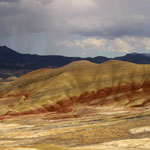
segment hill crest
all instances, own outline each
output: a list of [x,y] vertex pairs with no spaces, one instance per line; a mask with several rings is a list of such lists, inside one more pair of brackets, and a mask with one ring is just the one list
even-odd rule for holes
[[91,106],[95,107],[100,106],[108,106],[137,107],[144,107],[150,105],[150,65],[139,65],[132,63],[121,61],[112,60],[101,64],[95,64],[87,61],[83,61],[75,62],[63,67],[55,69],[43,69],[32,72],[25,75],[13,81],[8,84],[1,84],[0,93],[0,105],[3,109],[0,110],[0,114],[4,117],[20,115],[28,114],[32,114],[52,112],[58,113],[67,112],[76,112],[76,105],[80,106]]

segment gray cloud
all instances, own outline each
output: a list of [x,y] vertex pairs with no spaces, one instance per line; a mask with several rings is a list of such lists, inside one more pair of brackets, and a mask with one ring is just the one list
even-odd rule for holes
[[74,29],[74,33],[80,34],[86,36],[118,36],[116,37],[127,35],[146,36],[150,36],[149,25],[150,27],[150,16],[148,15],[150,12],[150,1],[146,0],[141,1],[139,0],[131,0],[133,1],[127,0],[126,1],[120,0],[116,0],[112,1],[108,0],[99,0],[95,1],[96,7],[91,10],[90,11],[89,9],[90,13],[86,12],[68,19],[68,28],[71,27],[73,31]]
[[0,0],[0,4],[1,2],[8,3],[14,3],[15,1],[15,3],[20,1],[18,0]]
[[26,2],[26,0],[20,0],[20,2],[18,3],[10,3],[6,4],[0,3],[0,17],[1,15],[0,22],[0,36],[5,37],[23,34],[37,33],[41,32],[48,30],[48,28],[45,30],[46,26],[48,26],[48,18],[46,14],[46,12],[44,12],[44,10],[43,6],[35,0],[31,0]]
[[[45,36],[45,41],[47,49],[51,49],[45,53],[51,53],[53,48],[61,50],[57,43],[67,40],[72,42],[72,40],[82,40],[83,37],[90,38],[90,37],[108,40],[107,44],[116,43],[110,41],[116,38],[121,38],[125,36],[132,37],[139,37],[141,38],[150,37],[150,29],[149,31],[150,23],[150,0],[84,0],[81,4],[81,0],[0,0],[0,39],[8,38],[14,36],[19,36],[36,34],[40,33]],[[106,49],[110,46],[107,46]]]
[[[6,24],[13,24],[9,28],[13,28],[11,29],[14,30],[15,26],[19,32],[19,33],[24,30],[28,32],[35,32],[35,27],[37,32],[44,32],[51,31],[55,31],[63,34],[66,33],[74,34],[78,34],[82,36],[120,36],[129,35],[146,36],[150,36],[150,32],[149,28],[150,24],[150,15],[149,17],[150,9],[150,1],[146,0],[125,0],[127,1],[121,0],[112,0],[114,1],[106,0],[86,0],[81,3],[80,0],[54,0],[20,0],[19,4],[19,0],[0,0],[0,2],[7,2],[10,4],[0,4],[0,13],[2,17],[1,22],[2,26]],[[11,34],[10,30],[6,27],[5,32],[7,32],[6,35]]]

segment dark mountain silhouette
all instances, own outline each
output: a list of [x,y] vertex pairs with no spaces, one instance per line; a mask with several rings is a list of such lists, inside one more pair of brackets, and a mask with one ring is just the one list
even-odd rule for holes
[[94,58],[88,57],[89,58],[71,57],[59,56],[55,55],[45,56],[38,55],[24,54],[19,53],[5,46],[1,46],[0,49],[0,68],[19,69],[37,69],[47,67],[55,68],[56,67],[60,67],[68,64],[74,61],[85,60],[87,60],[96,63],[101,63],[106,61],[110,59],[108,58],[99,56]]
[[74,61],[85,60],[87,60],[94,63],[102,63],[109,60],[113,59],[114,60],[121,60],[139,64],[150,64],[150,54],[140,53],[131,53],[124,56],[112,58],[102,57],[104,56],[90,57],[85,58],[77,57],[70,57],[54,55],[40,55],[26,54],[22,54],[15,51],[11,49],[6,46],[0,46],[0,77],[7,77],[11,75],[14,75],[19,76],[25,73],[36,69],[45,68],[54,68],[61,67],[70,63]]
[[125,56],[113,58],[116,60],[121,60],[130,62],[138,64],[150,64],[150,58],[149,54],[139,53],[132,53],[125,55]]

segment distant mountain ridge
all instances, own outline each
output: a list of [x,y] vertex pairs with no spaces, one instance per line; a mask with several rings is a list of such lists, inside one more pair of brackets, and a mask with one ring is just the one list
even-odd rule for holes
[[24,71],[19,74],[15,74],[16,71],[13,71],[12,75],[18,75],[23,74],[30,71],[42,68],[57,68],[66,65],[75,61],[86,60],[95,63],[101,63],[105,62],[109,60],[121,60],[139,64],[150,64],[150,54],[140,53],[131,53],[124,56],[112,58],[104,57],[105,56],[89,57],[85,58],[77,57],[71,57],[55,55],[44,55],[46,56],[31,54],[22,54],[17,52],[6,46],[0,46],[0,71],[0,76],[5,76],[5,75],[4,71],[1,71],[2,70],[9,70],[10,72],[13,70],[22,70]]
[[108,60],[110,60],[110,58],[105,57],[101,56],[95,57],[94,58],[90,57],[86,58],[76,57],[71,57],[55,55],[44,55],[26,54],[22,54],[15,51],[5,46],[0,46],[0,68],[10,68],[15,69],[13,68],[20,69],[36,69],[48,67],[54,68],[63,66],[68,64],[74,61],[84,60],[88,60],[88,61],[96,63],[100,63],[104,62]]
[[117,57],[113,58],[116,60],[120,60],[134,63],[139,64],[150,64],[150,58],[149,54],[137,53],[131,53],[129,54],[124,55],[126,56]]

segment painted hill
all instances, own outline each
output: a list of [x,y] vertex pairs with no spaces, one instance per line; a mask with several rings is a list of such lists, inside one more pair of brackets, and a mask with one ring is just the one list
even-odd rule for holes
[[5,116],[12,116],[28,114],[36,114],[41,113],[52,112],[59,113],[76,112],[79,106],[110,106],[108,105],[131,107],[142,107],[150,105],[150,65],[140,65],[122,61],[117,61],[113,60],[103,63],[99,64],[95,64],[87,61],[78,61],[57,69],[42,69],[28,73],[13,81],[9,83],[1,83],[0,90],[0,115],[4,117]]

